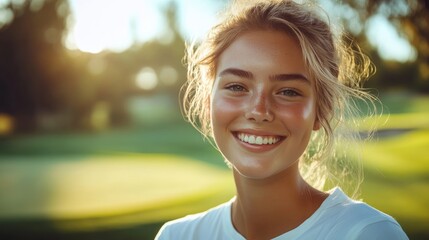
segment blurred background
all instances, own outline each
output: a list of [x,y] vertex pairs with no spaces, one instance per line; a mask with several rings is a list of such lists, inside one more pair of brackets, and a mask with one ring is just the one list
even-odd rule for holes
[[[164,221],[204,210],[230,199],[235,193],[230,173],[219,154],[180,116],[179,90],[186,78],[186,69],[182,62],[185,42],[202,37],[216,20],[216,14],[230,1],[224,0],[0,0],[0,239],[152,239]],[[364,85],[384,102],[381,122],[373,140],[362,144],[365,179],[361,189],[361,199],[398,219],[411,239],[429,239],[429,211],[429,4],[427,0],[314,0],[322,5],[334,25],[344,27],[351,39],[358,43],[376,65],[377,73]]]

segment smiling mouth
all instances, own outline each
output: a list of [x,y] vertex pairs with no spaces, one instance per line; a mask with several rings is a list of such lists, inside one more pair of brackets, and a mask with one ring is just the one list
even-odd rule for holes
[[254,145],[272,145],[277,143],[283,139],[284,139],[284,137],[278,136],[262,136],[249,134],[245,133],[237,132],[235,134],[238,139],[243,142],[246,143]]

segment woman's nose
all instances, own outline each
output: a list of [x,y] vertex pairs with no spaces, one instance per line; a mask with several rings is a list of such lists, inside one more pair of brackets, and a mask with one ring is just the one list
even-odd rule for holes
[[269,100],[266,95],[261,94],[259,94],[253,98],[250,102],[249,100],[249,105],[245,114],[245,118],[252,121],[261,122],[269,122],[273,121],[274,117],[274,116],[271,110],[271,104]]

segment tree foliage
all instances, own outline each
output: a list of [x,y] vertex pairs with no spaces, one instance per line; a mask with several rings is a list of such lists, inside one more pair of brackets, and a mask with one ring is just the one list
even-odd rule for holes
[[[362,27],[357,32],[349,29],[359,43],[366,48],[365,50],[370,53],[379,71],[375,77],[376,82],[374,86],[383,88],[394,87],[400,87],[423,92],[429,92],[429,0],[331,0],[338,4],[355,12],[358,18],[351,18],[343,17],[346,26],[358,25]],[[365,27],[369,19],[377,15],[382,16],[388,19],[396,29],[400,35],[406,39],[414,47],[416,54],[416,59],[410,62],[398,63],[381,59],[373,48],[368,44],[368,40],[364,33]]]
[[126,105],[129,98],[135,95],[151,94],[151,91],[146,91],[138,88],[135,83],[136,74],[144,67],[150,67],[158,74],[166,67],[177,70],[178,81],[172,85],[159,85],[154,91],[167,91],[176,97],[180,85],[185,79],[185,70],[182,65],[181,61],[184,51],[184,42],[175,25],[175,7],[171,5],[165,9],[165,13],[169,20],[169,37],[174,40],[166,44],[161,41],[154,40],[141,44],[136,44],[124,52],[117,53],[105,51],[95,55],[67,49],[62,45],[67,29],[67,18],[70,13],[67,1],[45,0],[35,9],[33,1],[27,0],[18,5],[12,1],[1,8],[13,12],[14,20],[0,29],[0,113],[11,115],[15,118],[16,131],[26,131],[49,127],[57,129],[86,129],[91,128],[91,119],[95,109],[101,102],[106,106],[109,124],[115,126],[128,124],[129,118]]
[[68,61],[65,57],[61,39],[65,25],[65,17],[68,12],[66,2],[60,1],[45,1],[41,9],[34,9],[32,2],[27,0],[18,5],[13,1],[6,5],[3,10],[7,10],[12,13],[14,17],[12,22],[0,29],[0,111],[16,116],[18,128],[23,129],[34,129],[36,113],[42,108],[46,110],[57,110],[66,103],[63,95],[68,83],[64,79],[70,77],[68,69]]

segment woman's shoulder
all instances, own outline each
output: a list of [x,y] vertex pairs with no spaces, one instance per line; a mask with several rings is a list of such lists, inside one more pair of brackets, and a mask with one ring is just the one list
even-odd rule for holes
[[195,239],[196,235],[199,235],[199,233],[206,234],[210,232],[219,230],[223,226],[225,221],[229,218],[229,214],[232,201],[229,201],[203,212],[186,216],[175,220],[170,221],[164,224],[158,233],[156,239],[162,240],[163,239],[173,239],[173,235],[175,239]]
[[337,218],[347,222],[375,221],[388,221],[397,222],[391,216],[377,209],[362,201],[354,200],[348,197],[340,188],[335,188],[327,200],[327,203],[325,209],[326,212],[331,212],[337,216]]
[[[385,237],[389,235],[396,236],[396,238],[387,238],[390,239],[408,239],[405,234],[400,225],[394,218],[362,201],[357,201],[350,198],[339,189],[335,189],[328,198],[327,206],[325,207],[323,221],[331,222],[332,226],[331,231],[337,233],[341,232],[348,237],[345,239],[377,239],[376,236],[381,236]],[[373,238],[369,238],[369,236],[374,236]]]

